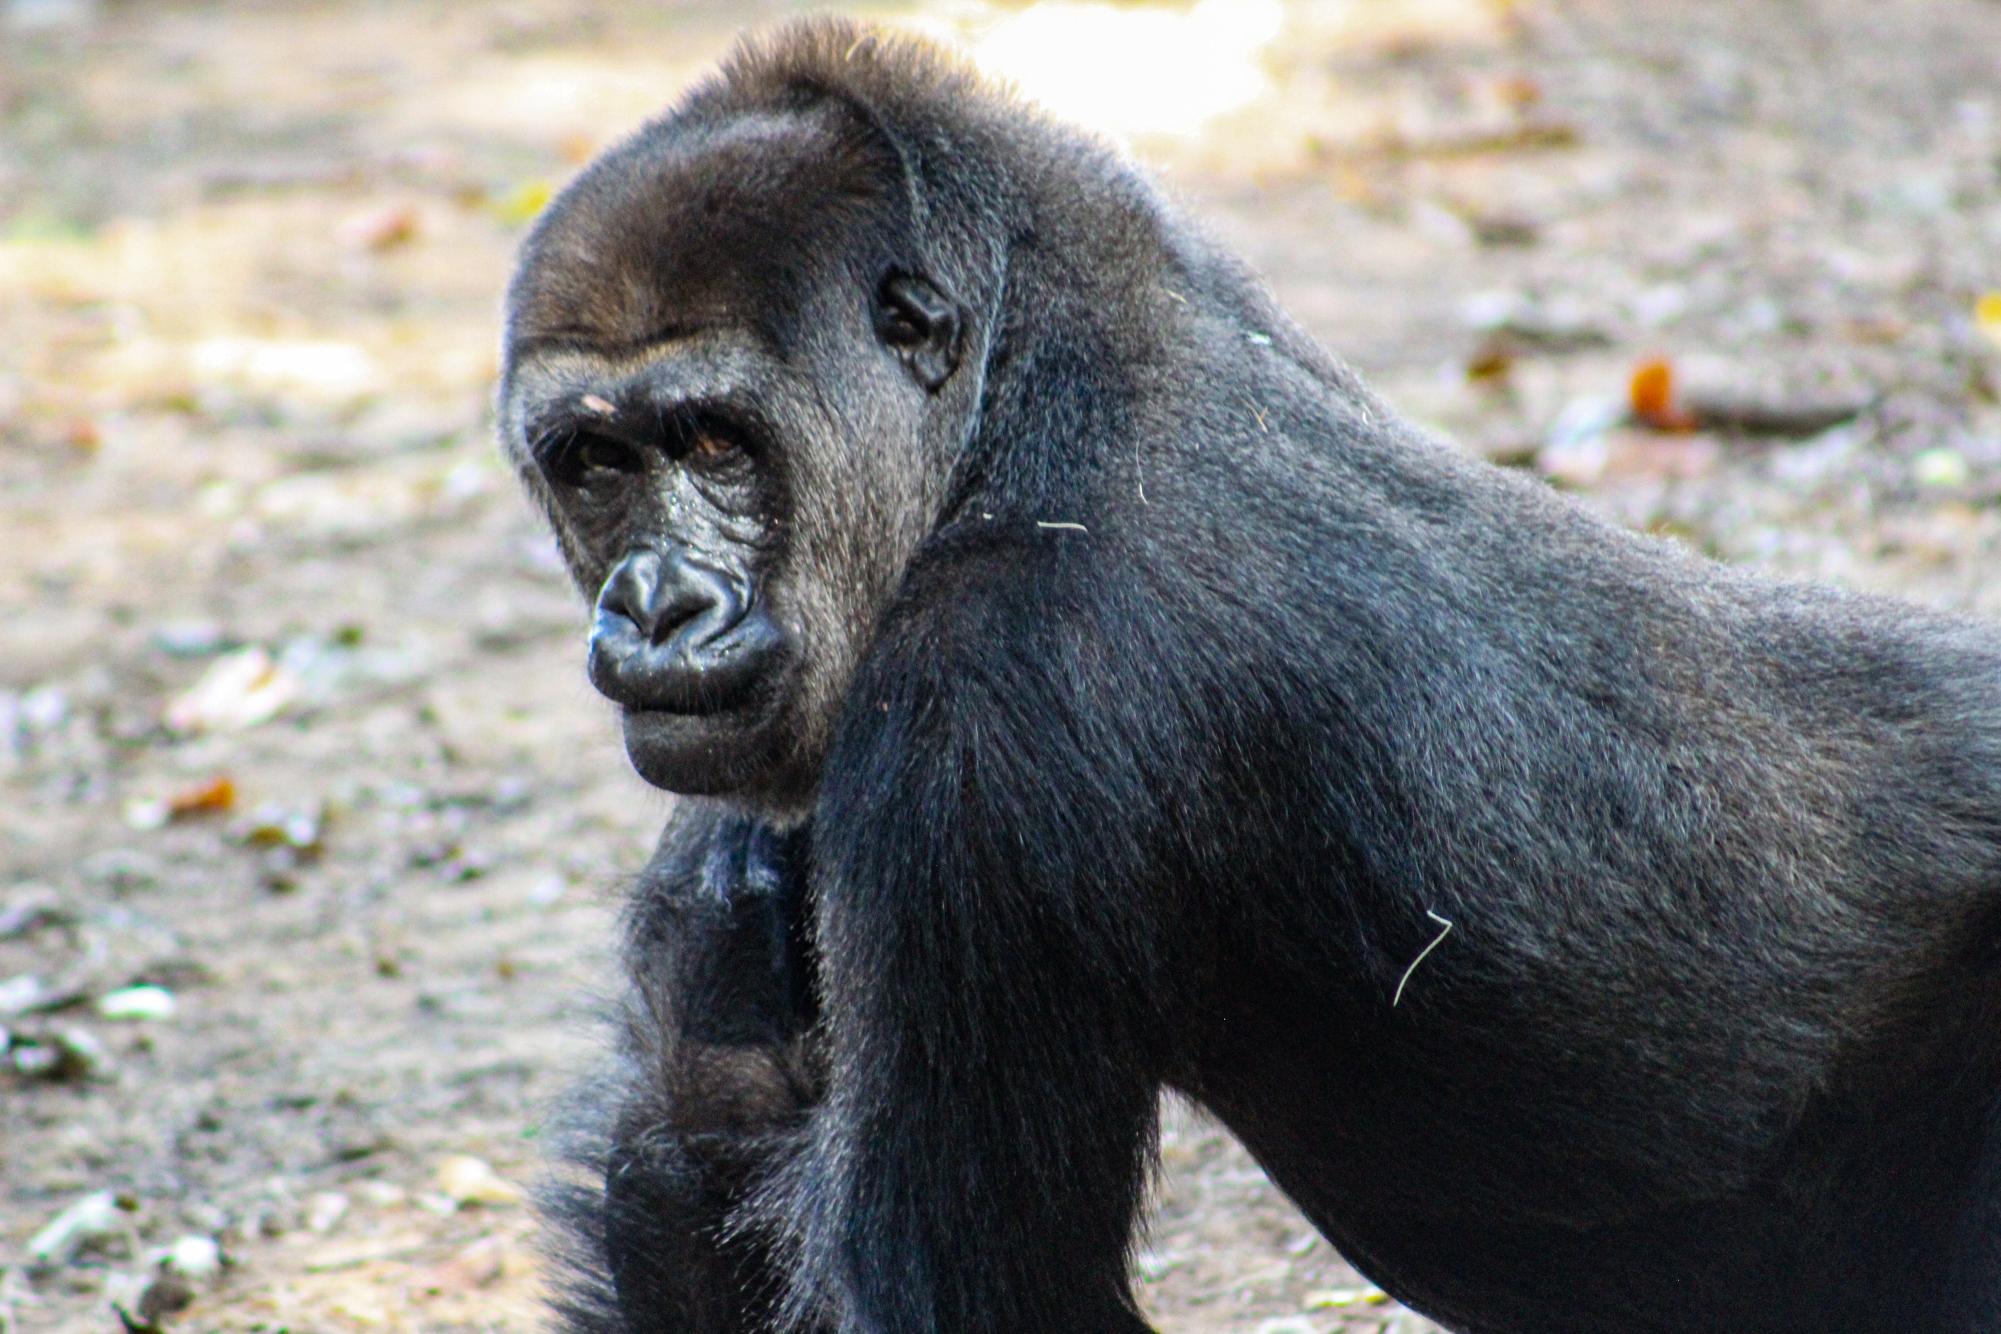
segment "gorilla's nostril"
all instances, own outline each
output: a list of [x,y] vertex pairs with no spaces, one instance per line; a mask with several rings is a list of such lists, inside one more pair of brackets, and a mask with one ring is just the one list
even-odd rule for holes
[[747,610],[747,603],[736,584],[720,572],[682,556],[669,563],[651,634],[654,643],[664,643],[674,634],[686,631],[691,637],[691,650],[735,627]]
[[666,643],[685,627],[712,609],[715,603],[701,589],[684,586],[668,586],[662,590],[662,595],[640,608],[633,618],[649,641],[656,645]]
[[660,562],[658,554],[649,550],[639,550],[628,554],[615,566],[601,587],[596,603],[599,612],[628,620],[644,629],[649,617],[648,609],[656,602]]

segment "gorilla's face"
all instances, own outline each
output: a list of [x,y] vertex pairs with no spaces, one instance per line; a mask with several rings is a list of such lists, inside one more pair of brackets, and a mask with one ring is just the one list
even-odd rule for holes
[[628,752],[637,770],[651,783],[680,792],[728,792],[771,763],[809,635],[780,584],[787,499],[774,458],[782,435],[763,414],[771,396],[748,393],[729,367],[752,368],[756,357],[712,334],[650,346],[641,367],[591,376],[590,388],[544,397],[526,423],[525,452],[577,582],[596,597],[587,666],[592,685],[620,707]]
[[867,634],[909,554],[935,517],[948,468],[939,393],[959,363],[962,315],[934,284],[895,262],[868,155],[824,119],[698,135],[654,137],[601,158],[553,207],[528,244],[512,288],[501,404],[503,445],[546,511],[577,584],[596,600],[589,654],[590,681],[621,709],[627,750],[640,775],[663,789],[797,802],[810,798],[830,728]]

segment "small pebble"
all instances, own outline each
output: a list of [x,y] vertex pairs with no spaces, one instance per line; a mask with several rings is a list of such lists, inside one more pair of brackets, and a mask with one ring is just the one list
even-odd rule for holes
[[40,979],[33,974],[21,974],[0,981],[0,1015],[19,1014],[33,1009],[45,996],[46,990]]
[[519,1203],[523,1197],[519,1188],[503,1179],[484,1160],[468,1155],[452,1155],[441,1161],[434,1180],[438,1188],[446,1197],[461,1205],[509,1205]]
[[162,1268],[192,1281],[202,1281],[214,1276],[222,1267],[222,1254],[219,1244],[210,1237],[191,1234],[177,1239],[171,1246],[162,1262]]
[[1921,487],[1946,489],[1964,486],[1970,480],[1971,470],[1964,456],[1957,451],[1946,447],[1937,447],[1920,451],[1912,460],[1912,477]]
[[313,1195],[306,1203],[305,1224],[308,1230],[317,1234],[326,1234],[336,1227],[348,1211],[350,1202],[347,1196],[339,1192],[323,1192]]
[[100,1079],[109,1075],[112,1063],[108,1052],[100,1042],[86,1030],[64,1027],[49,1035],[32,1038],[16,1038],[10,1046],[0,1041],[0,1050],[5,1050],[13,1069],[24,1077],[63,1081]]
[[254,847],[288,849],[301,852],[317,852],[321,849],[324,807],[316,803],[290,808],[274,802],[259,807],[232,831],[237,840]]
[[136,985],[108,993],[99,998],[96,1007],[99,1014],[108,1019],[121,1020],[163,1020],[173,1017],[177,1004],[174,995],[165,988],[153,985]]
[[127,827],[140,831],[151,831],[164,828],[173,817],[169,803],[162,798],[133,798],[123,805],[122,817]]
[[18,708],[21,720],[31,732],[51,733],[62,726],[69,716],[70,708],[68,696],[61,688],[49,684],[31,689],[20,696]]
[[18,885],[0,911],[0,939],[20,936],[61,918],[60,898],[52,887],[36,884]]
[[[162,1273],[146,1286],[138,1300],[138,1315],[143,1324],[142,1329],[161,1330],[165,1320],[189,1307],[195,1299],[195,1291],[186,1278],[174,1273]],[[128,1319],[127,1328],[133,1327]]]
[[26,1078],[60,1079],[61,1052],[53,1046],[36,1043],[15,1046],[10,1052],[10,1064],[17,1073]]
[[44,1264],[62,1263],[88,1242],[115,1233],[119,1226],[117,1201],[112,1191],[99,1191],[79,1199],[59,1213],[29,1240],[26,1253],[33,1262]]
[[364,1181],[354,1187],[355,1193],[367,1204],[376,1208],[389,1208],[408,1203],[408,1192],[393,1183],[381,1181]]
[[169,657],[185,659],[212,656],[231,647],[223,629],[218,623],[210,621],[165,622],[155,628],[151,637],[155,647]]
[[66,1076],[81,1079],[96,1079],[105,1077],[111,1072],[112,1060],[109,1051],[94,1034],[81,1028],[65,1027],[54,1033],[54,1043],[62,1053],[62,1070]]

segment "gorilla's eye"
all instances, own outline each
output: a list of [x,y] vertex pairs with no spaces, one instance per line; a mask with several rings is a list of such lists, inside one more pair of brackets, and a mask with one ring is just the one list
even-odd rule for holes
[[663,424],[669,457],[701,464],[719,464],[729,462],[747,451],[749,438],[745,430],[725,414],[706,405],[684,407],[667,415]]
[[712,461],[723,459],[736,450],[738,446],[734,440],[724,435],[710,431],[705,431],[696,435],[691,443],[691,452],[699,458]]
[[567,485],[576,485],[607,478],[610,474],[638,472],[645,464],[638,448],[617,439],[589,432],[552,431],[535,441],[532,452],[544,471],[552,480]]
[[576,473],[583,476],[593,472],[610,472],[627,473],[639,471],[643,462],[637,449],[621,441],[596,434],[583,434],[578,436],[567,452],[571,466]]

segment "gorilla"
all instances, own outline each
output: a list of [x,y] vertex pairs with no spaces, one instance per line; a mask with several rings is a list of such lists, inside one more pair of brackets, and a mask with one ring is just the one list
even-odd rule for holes
[[676,106],[584,169],[527,239],[508,299],[499,430],[595,614],[588,664],[642,777],[685,798],[630,903],[617,1067],[583,1092],[593,1123],[555,1208],[568,1225],[564,1317],[575,1331],[1097,1332],[1146,1330],[1127,1272],[1166,1089],[1214,1113],[1341,1253],[1396,1298],[1454,1330],[1494,1334],[2001,1329],[2001,641],[1990,629],[1880,599],[1760,579],[1613,526],[1534,481],[1462,456],[1396,418],[1119,154],[1046,118],[921,41],[826,19],[752,38]]

